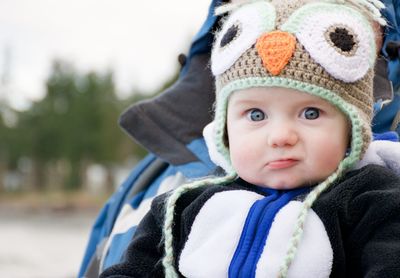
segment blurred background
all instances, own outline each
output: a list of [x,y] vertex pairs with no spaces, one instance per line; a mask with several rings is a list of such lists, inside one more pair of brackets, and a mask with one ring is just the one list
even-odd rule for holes
[[179,71],[178,55],[188,51],[191,40],[205,19],[210,1],[206,0],[189,1],[181,0],[163,1],[94,0],[0,0],[0,277],[75,277],[79,268],[90,229],[100,208],[139,160],[146,153],[118,128],[117,120],[122,111],[135,102],[156,95],[176,79]]

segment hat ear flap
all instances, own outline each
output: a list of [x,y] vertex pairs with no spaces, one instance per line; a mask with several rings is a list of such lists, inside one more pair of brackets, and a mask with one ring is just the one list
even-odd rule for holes
[[215,141],[215,123],[213,120],[212,122],[205,126],[203,130],[203,136],[205,140],[205,141],[211,161],[218,166],[219,166],[224,169],[225,172],[229,172],[231,168],[230,164],[223,155],[219,152],[218,153],[217,147]]

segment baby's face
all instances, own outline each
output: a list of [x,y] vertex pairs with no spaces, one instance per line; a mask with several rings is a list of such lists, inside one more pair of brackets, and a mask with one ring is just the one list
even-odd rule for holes
[[349,140],[349,133],[350,127],[346,118],[339,110],[329,103],[317,97],[291,89],[273,87],[271,88],[252,88],[235,92],[230,98],[228,105],[227,125],[230,155],[233,166],[241,178],[256,185],[277,189],[289,189],[306,186],[322,181],[335,171],[345,155]]

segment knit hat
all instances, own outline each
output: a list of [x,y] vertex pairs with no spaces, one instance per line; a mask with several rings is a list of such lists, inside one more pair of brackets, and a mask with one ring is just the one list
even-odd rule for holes
[[[228,147],[224,145],[227,103],[230,95],[235,91],[252,87],[282,87],[296,89],[323,98],[338,108],[348,117],[352,127],[351,153],[342,163],[341,167],[348,168],[361,159],[371,139],[371,123],[373,108],[373,71],[376,55],[375,36],[371,19],[375,19],[378,9],[367,13],[371,1],[365,1],[365,6],[358,7],[351,1],[300,1],[250,1],[237,7],[231,6],[231,13],[225,21],[221,30],[218,34],[212,52],[211,67],[216,79],[216,98],[215,119],[204,131],[212,160],[229,172],[235,172],[230,162]],[[354,1],[361,5],[361,1]]]
[[373,27],[373,21],[385,24],[380,14],[383,4],[376,0],[327,0],[323,1],[301,0],[262,0],[254,1],[248,0],[222,6],[217,11],[219,15],[228,13],[222,24],[221,30],[217,32],[211,56],[211,68],[216,80],[216,100],[214,121],[206,127],[204,133],[211,159],[225,170],[227,176],[205,179],[184,185],[170,196],[166,209],[166,217],[164,230],[166,255],[163,261],[167,277],[173,277],[176,273],[171,266],[173,262],[171,229],[174,205],[179,196],[190,189],[211,184],[221,184],[233,181],[237,175],[230,161],[229,150],[225,142],[226,133],[227,106],[230,95],[236,91],[253,87],[281,87],[295,89],[322,98],[336,107],[346,115],[351,125],[351,151],[341,162],[335,172],[315,187],[305,198],[286,257],[281,267],[280,276],[285,277],[295,253],[303,231],[302,227],[311,206],[318,196],[342,174],[362,158],[371,140],[371,121],[373,109],[373,70],[376,57],[375,33]]

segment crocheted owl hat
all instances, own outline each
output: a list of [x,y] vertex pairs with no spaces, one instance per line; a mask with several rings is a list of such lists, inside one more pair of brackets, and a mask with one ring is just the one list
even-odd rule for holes
[[253,87],[281,87],[295,89],[322,98],[336,107],[346,115],[351,125],[351,152],[342,160],[337,169],[326,180],[319,184],[306,196],[285,258],[278,275],[285,277],[296,252],[301,237],[303,224],[310,208],[319,195],[343,173],[361,159],[371,140],[371,122],[373,102],[373,71],[376,55],[375,35],[373,25],[374,20],[384,26],[385,22],[380,14],[383,4],[376,0],[327,0],[323,1],[301,0],[260,0],[252,1],[248,0],[222,6],[217,10],[217,14],[229,13],[223,22],[221,30],[217,33],[211,56],[211,68],[216,80],[216,100],[214,121],[205,128],[204,134],[211,159],[225,170],[226,176],[222,177],[208,178],[183,185],[173,192],[167,201],[164,227],[165,255],[163,262],[167,277],[178,277],[173,267],[172,234],[173,212],[176,201],[185,192],[191,189],[211,184],[222,184],[231,182],[238,176],[231,164],[228,147],[225,143],[226,131],[227,106],[230,95],[236,91]]
[[[296,89],[322,98],[337,107],[348,117],[352,127],[351,153],[341,164],[340,169],[349,168],[361,158],[371,139],[371,124],[373,101],[373,70],[376,56],[375,35],[372,25],[372,19],[385,24],[379,13],[382,4],[378,1],[248,1],[244,4],[224,6],[221,10],[231,12],[217,36],[212,52],[211,67],[216,80],[216,98],[215,119],[205,130],[205,136],[210,152],[211,159],[228,173],[235,173],[230,161],[228,146],[224,144],[228,97],[235,91],[255,87],[282,87]],[[373,6],[372,2],[378,6]]]

